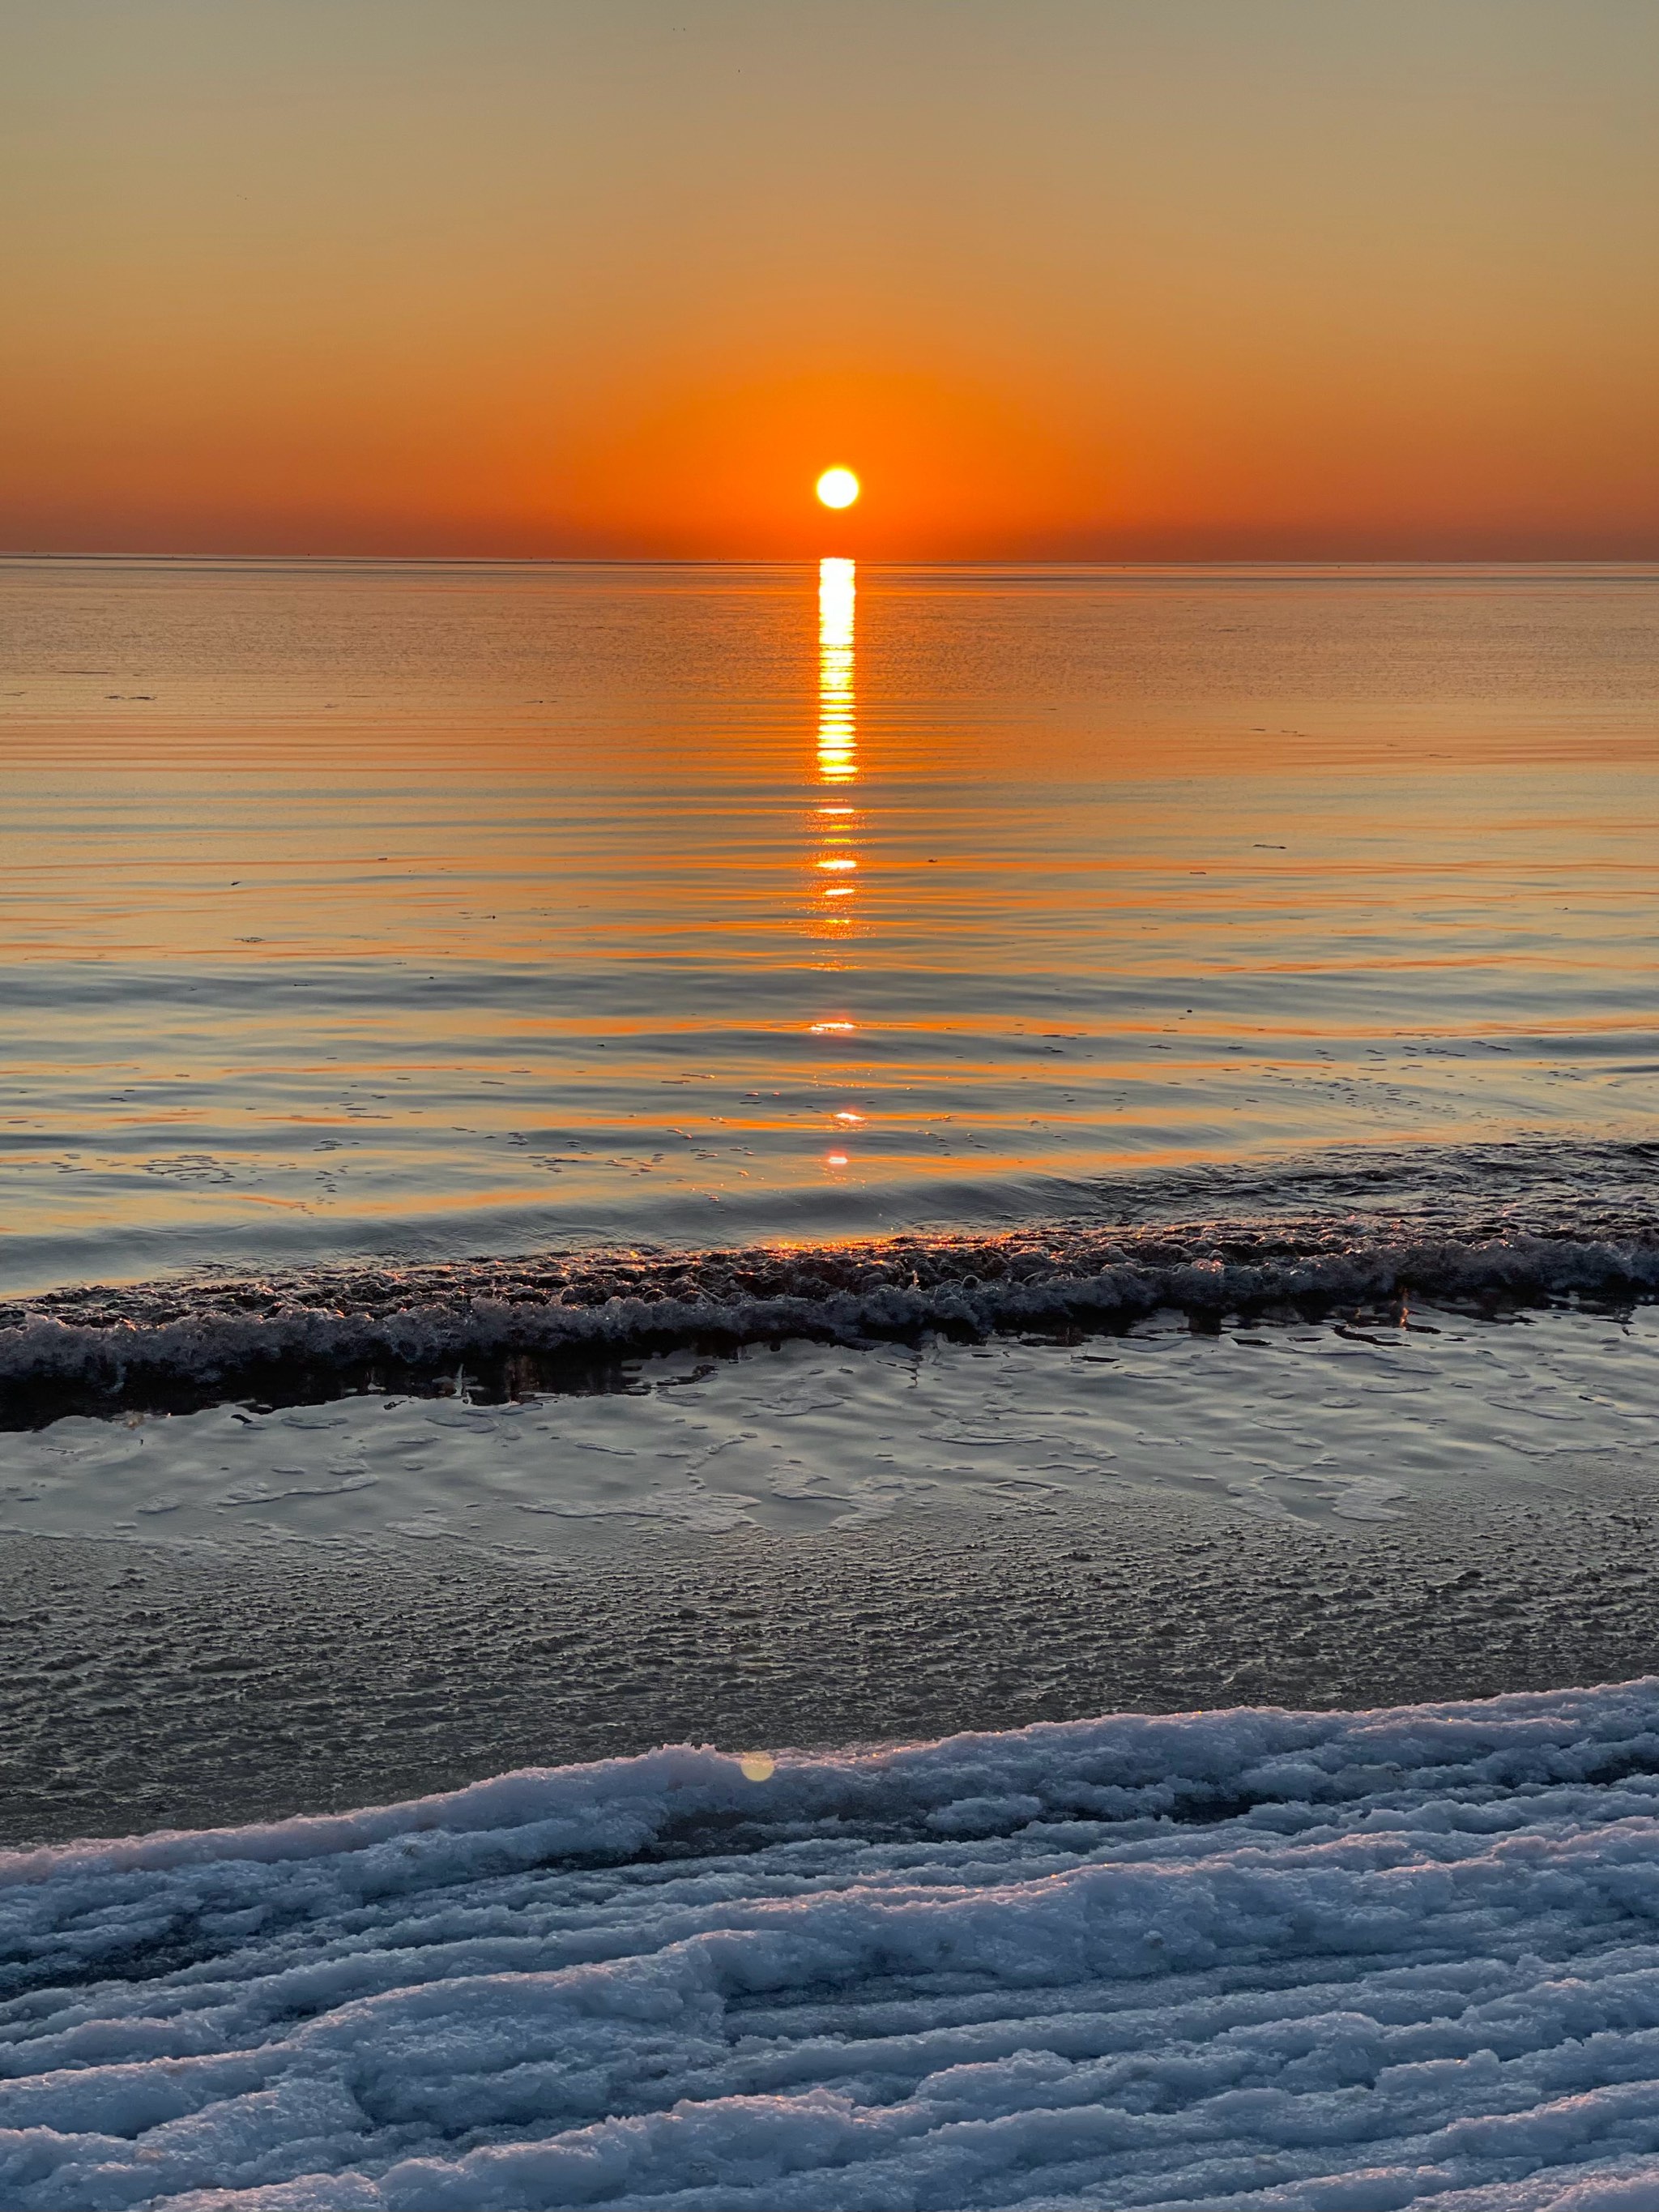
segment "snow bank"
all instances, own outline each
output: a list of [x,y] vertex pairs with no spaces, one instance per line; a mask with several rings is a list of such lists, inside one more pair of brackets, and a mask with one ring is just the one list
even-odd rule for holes
[[747,1761],[684,1747],[587,1767],[512,1775],[440,1799],[263,1827],[13,1853],[0,1862],[5,1995],[0,2086],[0,2203],[70,2212],[161,2204],[202,2208],[755,2208],[1172,2207],[1585,2212],[1659,2203],[1659,1680],[1621,1687],[1365,1714],[1230,1713],[1048,1726],[865,1755]]

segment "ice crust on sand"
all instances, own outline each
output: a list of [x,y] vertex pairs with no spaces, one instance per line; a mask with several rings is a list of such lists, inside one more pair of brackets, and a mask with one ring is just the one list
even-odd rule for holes
[[784,1758],[760,1781],[722,1753],[683,1747],[586,1767],[512,1774],[447,1796],[332,1818],[12,1853],[0,1865],[6,1978],[0,2201],[22,2208],[398,2208],[657,2207],[892,2212],[1026,2207],[1570,2212],[1659,2202],[1659,1680],[1613,1688],[1347,1715],[1254,1711],[1051,1725],[863,1754]]

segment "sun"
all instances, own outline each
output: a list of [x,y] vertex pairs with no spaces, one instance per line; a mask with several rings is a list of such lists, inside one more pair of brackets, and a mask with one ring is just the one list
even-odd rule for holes
[[836,465],[826,471],[817,480],[816,489],[817,499],[827,507],[837,509],[848,507],[859,498],[860,489],[858,478],[849,469]]

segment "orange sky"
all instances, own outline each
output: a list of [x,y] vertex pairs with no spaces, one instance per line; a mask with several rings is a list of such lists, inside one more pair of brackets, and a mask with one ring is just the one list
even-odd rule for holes
[[[1659,8],[1648,0],[12,0],[0,25],[0,195],[11,327],[0,358],[0,544],[16,550],[1124,556],[1659,554]],[[866,496],[845,520],[826,520],[811,486],[833,460],[859,470]]]

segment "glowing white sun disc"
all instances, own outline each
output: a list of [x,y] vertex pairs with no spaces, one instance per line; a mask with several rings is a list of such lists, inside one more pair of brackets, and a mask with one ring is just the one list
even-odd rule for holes
[[837,465],[828,470],[818,478],[816,488],[817,499],[827,507],[837,509],[846,508],[859,498],[860,488],[858,478],[849,469]]

